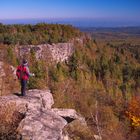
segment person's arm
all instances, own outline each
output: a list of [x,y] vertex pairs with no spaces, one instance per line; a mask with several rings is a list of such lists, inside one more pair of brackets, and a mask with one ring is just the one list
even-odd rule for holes
[[34,76],[34,73],[30,73],[29,69],[30,68],[26,67],[26,71],[29,76]]

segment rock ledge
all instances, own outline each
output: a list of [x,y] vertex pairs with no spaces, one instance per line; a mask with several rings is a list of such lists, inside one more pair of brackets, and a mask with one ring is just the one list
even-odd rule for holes
[[[0,97],[0,116],[2,116],[7,113],[7,109],[4,109],[11,106],[10,113],[8,111],[8,113],[11,118],[15,111],[21,114],[24,114],[24,118],[21,121],[18,126],[17,131],[20,136],[22,140],[63,140],[65,139],[63,135],[63,128],[69,123],[73,120],[80,120],[82,124],[86,124],[84,118],[75,111],[76,110],[70,109],[59,109],[55,108],[53,109],[51,108],[54,103],[54,101],[52,95],[49,90],[29,90],[26,97],[19,97],[15,95],[7,96]],[[12,109],[12,105],[14,106]]]

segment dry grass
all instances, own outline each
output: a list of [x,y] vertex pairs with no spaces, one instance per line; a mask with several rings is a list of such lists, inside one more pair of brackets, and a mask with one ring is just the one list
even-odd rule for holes
[[68,135],[70,139],[71,140],[94,140],[94,138],[93,134],[89,128],[85,126],[81,125],[82,124],[78,121],[73,121],[73,122],[67,125],[68,126],[64,128],[64,134],[68,134]]
[[16,140],[17,138],[16,130],[20,121],[23,119],[24,115],[24,114],[19,113],[16,109],[16,105],[13,101],[13,103],[8,103],[5,105],[1,104],[0,109],[0,118],[1,116],[0,123],[0,140]]

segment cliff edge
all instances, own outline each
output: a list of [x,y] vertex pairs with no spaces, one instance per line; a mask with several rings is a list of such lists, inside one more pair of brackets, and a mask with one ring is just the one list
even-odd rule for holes
[[71,109],[63,109],[51,108],[54,103],[54,101],[52,95],[49,90],[29,90],[26,97],[17,96],[17,95],[4,96],[0,97],[0,118],[1,116],[0,123],[0,129],[7,126],[9,127],[9,130],[7,129],[9,132],[10,128],[10,126],[15,125],[16,127],[15,131],[17,132],[19,139],[26,140],[63,140],[67,137],[63,135],[63,128],[69,123],[74,120],[79,120],[82,124],[86,125],[84,118],[79,115],[75,110]]

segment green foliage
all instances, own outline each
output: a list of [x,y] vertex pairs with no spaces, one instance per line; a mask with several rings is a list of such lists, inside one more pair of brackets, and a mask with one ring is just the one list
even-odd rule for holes
[[4,37],[1,33],[0,35],[0,43],[3,43],[4,41]]
[[56,69],[53,67],[49,69],[49,75],[52,81],[53,80],[54,82],[58,82],[58,77]]
[[140,67],[136,68],[136,70],[132,73],[134,74],[134,78],[136,82],[135,88],[137,89],[140,88]]
[[57,82],[62,81],[66,78],[67,78],[68,74],[68,70],[67,70],[65,66],[64,68],[64,65],[60,63],[59,63],[55,66],[51,66],[49,70],[49,74],[50,78],[53,82]]
[[78,54],[75,50],[75,52],[71,57],[69,61],[69,64],[68,64],[71,77],[76,80],[78,79],[78,55],[76,54]]
[[15,52],[13,51],[13,47],[11,46],[7,46],[6,59],[7,62],[12,65],[15,66],[17,65],[17,60]]
[[102,55],[100,59],[101,73],[101,77],[103,78],[109,71],[109,61],[106,56]]
[[3,43],[6,44],[10,45],[11,44],[15,44],[14,39],[14,37],[8,34],[4,36],[4,40]]
[[49,24],[41,23],[43,24],[29,25],[0,25],[0,43],[11,45],[10,44],[14,45],[17,44],[25,45],[30,44],[28,45],[34,44],[32,45],[38,44],[51,43],[66,42],[70,40],[75,37],[77,37],[81,34],[79,30],[75,28],[70,25],[51,24]]
[[114,57],[114,61],[116,64],[120,64],[121,63],[120,56],[117,54],[115,54]]
[[125,83],[129,81],[132,77],[132,73],[133,71],[132,67],[128,64],[126,63],[123,68],[122,70],[123,78],[123,82]]
[[35,77],[30,77],[28,85],[29,89],[40,88],[45,88],[47,85],[47,76],[46,63],[42,60],[36,60],[35,54],[34,50],[31,50],[30,55],[30,62],[29,60],[30,66],[30,71],[35,74]]

